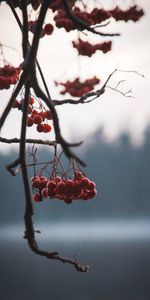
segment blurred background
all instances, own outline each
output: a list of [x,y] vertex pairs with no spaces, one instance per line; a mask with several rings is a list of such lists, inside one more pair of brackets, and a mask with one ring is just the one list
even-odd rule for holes
[[[149,282],[150,270],[150,159],[150,104],[149,100],[150,88],[149,82],[150,68],[149,58],[150,42],[148,29],[150,25],[150,4],[148,0],[136,1],[145,10],[145,14],[138,23],[129,22],[126,24],[122,22],[115,24],[112,20],[106,31],[115,32],[121,32],[121,37],[113,39],[113,50],[106,54],[95,54],[92,59],[76,61],[76,53],[70,50],[70,43],[76,36],[71,33],[69,37],[63,30],[56,30],[56,34],[50,41],[48,37],[42,40],[39,50],[38,56],[51,92],[53,97],[60,98],[59,94],[54,87],[52,79],[72,78],[80,71],[82,78],[95,74],[104,82],[109,74],[117,67],[123,70],[137,71],[146,77],[138,76],[134,73],[117,73],[109,84],[113,86],[120,80],[126,80],[123,86],[123,91],[133,87],[133,98],[126,98],[108,89],[103,97],[91,104],[74,107],[67,105],[58,109],[61,127],[65,138],[71,141],[77,141],[84,140],[84,144],[76,151],[87,164],[85,171],[88,177],[96,182],[98,192],[97,197],[87,202],[77,201],[70,205],[65,205],[60,201],[52,200],[34,204],[35,213],[34,218],[35,229],[40,230],[42,234],[37,234],[37,239],[41,248],[53,251],[57,251],[64,256],[70,257],[75,256],[83,263],[91,265],[88,274],[79,274],[70,266],[53,261],[49,261],[32,253],[23,237],[24,233],[23,217],[24,213],[24,195],[21,174],[14,178],[7,172],[5,166],[11,162],[17,157],[18,147],[9,145],[0,144],[0,232],[0,295],[3,300],[13,299],[18,300],[46,299],[77,300],[150,300],[150,286]],[[7,23],[4,30],[0,26],[0,40],[2,44],[9,45],[17,49],[13,55],[11,49],[5,51],[8,60],[16,64],[20,61],[21,53],[20,45],[21,37],[9,10],[3,2],[0,6],[0,19],[3,25],[7,17]],[[20,131],[19,127],[21,115],[17,112],[12,111],[2,131],[2,136],[8,137],[18,137]],[[49,160],[53,156],[49,147],[40,148],[40,160]],[[10,91],[0,92],[2,112],[9,98]],[[124,6],[135,1],[105,1],[105,5],[115,5],[119,3]],[[28,129],[28,137],[39,137],[35,131]],[[45,68],[45,59],[49,61],[49,67]],[[53,134],[42,137],[53,139]],[[14,34],[10,34],[10,27]]]

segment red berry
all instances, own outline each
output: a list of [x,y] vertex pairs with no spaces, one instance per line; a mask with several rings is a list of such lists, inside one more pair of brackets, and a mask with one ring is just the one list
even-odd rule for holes
[[65,182],[61,181],[57,184],[56,193],[61,195],[66,193],[66,186]]
[[73,184],[74,184],[73,180],[67,180],[65,184],[65,195],[70,196],[74,195],[73,194]]
[[48,181],[46,177],[42,176],[40,178],[40,189],[42,189],[46,187]]
[[38,115],[38,111],[34,109],[32,112],[32,116],[37,115]]
[[48,35],[51,35],[54,29],[53,25],[51,24],[46,24],[44,27],[44,33]]
[[92,181],[90,181],[88,186],[87,187],[88,190],[92,191],[92,190],[96,189],[96,184]]
[[44,128],[44,132],[46,133],[50,132],[52,128],[51,127],[51,126],[47,124],[43,124]]
[[36,202],[40,202],[42,200],[40,194],[36,193],[33,197],[33,200]]
[[88,192],[88,198],[90,199],[96,196],[97,194],[97,193],[96,189],[94,189]]
[[68,196],[69,197],[65,197],[64,201],[67,205],[68,204],[72,203],[73,198]]
[[82,191],[82,187],[80,183],[80,181],[74,181],[73,184],[73,189],[72,193],[75,198],[78,198]]
[[62,178],[60,176],[56,176],[54,179],[55,182],[57,183],[62,181]]
[[54,190],[56,187],[56,182],[53,180],[51,180],[47,182],[47,186],[48,190]]
[[33,189],[34,188],[38,188],[38,190],[41,184],[40,178],[36,178],[38,179],[33,179],[32,184]]
[[33,118],[31,117],[27,117],[27,126],[30,127],[32,126],[34,122],[33,123]]
[[43,112],[40,112],[40,117],[41,115],[43,122],[45,119],[45,112],[41,111]]
[[82,186],[87,188],[89,186],[90,182],[90,181],[87,177],[83,177],[81,180],[81,184]]
[[48,110],[46,111],[45,112],[45,118],[49,120],[53,119],[52,118],[52,115],[50,111]]
[[41,124],[38,124],[36,128],[38,132],[44,132],[44,125],[40,123]]
[[43,121],[41,116],[38,114],[36,114],[33,118],[33,120],[35,124],[39,124]]
[[82,199],[84,200],[88,200],[89,199],[88,194],[84,191],[82,194]]
[[31,178],[31,180],[32,182],[37,179],[39,179],[39,176],[35,176]]
[[48,197],[53,198],[55,198],[56,194],[56,190],[54,189],[55,190],[50,190],[48,189],[47,191]]

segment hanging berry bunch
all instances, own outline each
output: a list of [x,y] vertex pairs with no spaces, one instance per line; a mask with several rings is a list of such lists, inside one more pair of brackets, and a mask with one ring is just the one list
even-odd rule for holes
[[86,81],[81,82],[78,76],[77,78],[76,78],[72,81],[67,81],[64,83],[55,81],[55,84],[58,85],[62,85],[64,88],[64,90],[60,92],[63,95],[67,93],[74,97],[80,97],[84,94],[89,92],[94,89],[95,85],[99,84],[100,80],[95,76],[92,78],[84,80]]
[[[51,131],[52,128],[50,124],[48,124],[48,120],[52,120],[52,116],[50,110],[46,110],[41,101],[37,101],[34,97],[30,96],[28,109],[27,124],[28,127],[33,127],[31,126],[36,125],[36,130],[39,132],[47,133]],[[13,104],[13,108],[18,108],[16,109],[23,111],[24,99],[20,100],[20,101],[16,99]]]
[[19,79],[19,77],[21,70],[21,65],[18,67],[14,67],[11,65],[7,64],[2,67],[0,67],[0,90],[5,89],[9,89],[10,87],[10,85],[15,85]]
[[[46,199],[58,199],[65,202],[66,204],[70,204],[74,200],[87,200],[91,199],[96,196],[97,192],[95,183],[88,178],[79,168],[79,166],[76,166],[74,161],[72,158],[69,162],[69,167],[65,170],[63,165],[61,161],[61,154],[59,158],[55,157],[53,161],[46,163],[44,167],[37,173],[35,171],[35,164],[34,167],[34,176],[31,180],[32,184],[32,189],[34,194],[32,199],[36,202],[40,202]],[[51,163],[52,169],[48,177],[43,176],[43,172],[46,171],[48,174],[48,168]]]
[[81,55],[91,57],[97,50],[101,50],[104,54],[105,53],[111,50],[111,48],[112,42],[110,41],[99,43],[98,43],[94,45],[88,42],[89,41],[84,41],[79,38],[77,41],[73,41],[72,43],[73,47],[77,49],[79,55]]
[[[144,14],[144,11],[141,9],[136,5],[133,6],[126,10],[122,10],[118,7],[116,7],[112,10],[107,10],[100,8],[95,8],[90,12],[88,12],[84,10],[82,10],[78,7],[73,6],[73,11],[76,17],[86,22],[89,26],[94,25],[100,24],[108,19],[112,17],[113,18],[117,21],[121,20],[126,22],[130,20],[134,21],[135,22],[139,20]],[[81,27],[77,24],[76,24],[71,20],[70,19],[62,7],[61,9],[57,9],[57,13],[54,17],[55,23],[58,28],[63,28],[68,32],[72,30],[79,29],[81,30]]]
[[127,21],[132,20],[134,22],[138,21],[144,14],[144,13],[143,9],[141,9],[136,5],[133,6],[126,10],[121,10],[117,5],[114,9],[109,11],[110,15],[117,21],[124,20],[122,21],[129,22]]

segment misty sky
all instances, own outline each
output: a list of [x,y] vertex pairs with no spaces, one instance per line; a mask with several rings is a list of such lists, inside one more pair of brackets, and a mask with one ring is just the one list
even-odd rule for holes
[[[149,29],[150,27],[150,0],[136,1],[145,11],[145,16],[140,19],[136,24],[131,21],[127,23],[123,22],[116,23],[112,21],[104,30],[108,32],[120,32],[122,36],[113,38],[113,44],[112,51],[106,54],[96,53],[91,59],[82,57],[79,59],[76,58],[76,51],[71,48],[71,41],[77,38],[77,33],[66,34],[64,30],[55,29],[55,34],[43,38],[39,47],[38,58],[43,70],[52,98],[59,99],[61,97],[54,87],[52,80],[58,80],[72,79],[80,73],[82,79],[92,77],[95,73],[101,80],[102,85],[110,73],[117,67],[122,70],[128,70],[137,71],[145,76],[144,78],[133,73],[116,73],[110,82],[110,86],[115,86],[121,80],[127,80],[121,85],[122,91],[126,91],[132,88],[134,98],[126,98],[108,88],[103,96],[91,104],[72,106],[68,105],[58,108],[58,112],[61,126],[64,137],[72,141],[84,140],[98,128],[103,127],[105,137],[111,140],[116,138],[120,133],[125,131],[129,132],[133,143],[140,144],[143,142],[143,134],[150,121],[150,100],[149,102],[150,86],[149,82],[150,76],[150,59],[149,61],[150,45]],[[10,49],[5,50],[6,55],[6,59],[14,64],[18,64],[21,59],[21,47],[20,49],[21,37],[20,32],[12,15],[9,9],[2,3],[0,7],[0,40],[2,44],[8,45],[20,51],[15,51]],[[15,137],[19,135],[20,112],[13,111],[7,121],[5,126],[2,131],[2,136]],[[10,91],[0,91],[1,104],[2,110],[9,98]],[[101,41],[101,37],[89,35],[89,40],[95,42]],[[32,129],[28,129],[28,136],[31,137],[33,132],[35,138],[37,136]],[[104,1],[106,5],[111,2],[117,4],[125,1]],[[53,134],[50,133],[49,137],[45,135],[46,138],[53,138]],[[135,1],[126,1],[126,3],[135,3]],[[1,149],[7,148],[2,144]],[[49,20],[49,15],[46,19]],[[104,39],[109,41],[109,38]]]

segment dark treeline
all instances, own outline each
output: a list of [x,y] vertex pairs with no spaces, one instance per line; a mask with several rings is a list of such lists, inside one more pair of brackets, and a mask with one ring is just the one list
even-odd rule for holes
[[[68,219],[100,219],[109,217],[113,218],[150,217],[150,127],[145,134],[145,142],[142,146],[138,147],[133,146],[128,135],[124,134],[114,142],[110,143],[105,141],[99,130],[92,139],[92,143],[82,157],[87,163],[86,173],[90,179],[95,181],[97,185],[98,194],[96,198],[88,201],[74,201],[72,205],[67,205],[58,200],[46,200],[40,203],[35,203],[35,220],[42,221]],[[21,174],[13,177],[5,170],[5,165],[13,160],[16,154],[14,153],[8,156],[1,154],[0,161],[0,223],[23,223],[24,205],[24,195]],[[45,160],[50,158],[49,153],[43,150],[41,155]]]

